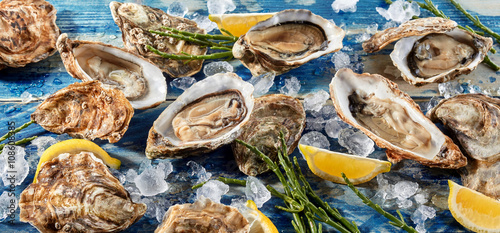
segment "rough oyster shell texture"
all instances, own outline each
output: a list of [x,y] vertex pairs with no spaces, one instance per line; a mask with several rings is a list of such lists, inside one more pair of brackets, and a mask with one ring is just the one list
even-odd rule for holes
[[50,3],[43,0],[4,0],[0,2],[0,23],[2,30],[0,37],[0,69],[7,67],[23,67],[27,64],[37,62],[46,58],[56,52],[56,41],[60,33],[60,31],[56,24],[56,10]]
[[330,94],[335,108],[340,118],[351,125],[359,129],[372,139],[380,148],[385,148],[388,159],[392,162],[397,162],[403,159],[411,159],[428,166],[454,169],[467,165],[467,160],[450,138],[443,134],[421,111],[418,105],[405,93],[399,90],[397,84],[380,75],[374,74],[356,74],[352,70],[344,68],[338,71],[330,84]]
[[[257,147],[262,152],[268,156],[274,161],[278,160],[277,150],[281,145],[279,138],[279,133],[283,131],[289,154],[292,153],[297,145],[305,125],[306,116],[302,104],[296,99],[292,97],[280,94],[270,94],[255,99],[254,107],[249,121],[242,128],[243,133],[237,138]],[[269,170],[266,163],[258,156],[242,145],[233,141],[232,148],[234,156],[240,170],[247,175],[255,176]]]
[[199,81],[186,90],[171,104],[165,109],[155,121],[150,130],[147,142],[146,153],[148,158],[184,157],[209,152],[231,142],[241,134],[241,128],[249,119],[254,105],[253,92],[253,86],[247,82],[243,81],[239,76],[233,73],[219,73]]
[[97,80],[102,82],[104,86],[111,88],[117,88],[122,91],[135,109],[144,109],[153,107],[158,105],[166,99],[167,91],[167,86],[165,78],[159,68],[140,56],[130,53],[122,49],[109,45],[98,42],[70,40],[65,32],[58,38],[57,47],[65,67],[68,72],[72,77],[85,81]]
[[467,187],[482,193],[495,199],[500,200],[500,176],[497,174],[500,170],[500,160],[498,159],[495,161],[487,160],[489,161],[474,160],[470,161],[466,168],[467,169],[461,169],[461,173],[462,181],[463,185]]
[[307,10],[286,10],[279,12],[272,17],[253,26],[246,34],[242,35],[234,45],[233,50],[233,56],[241,61],[251,72],[255,76],[270,72],[281,74],[298,67],[313,59],[317,58],[326,54],[338,51],[342,48],[342,42],[345,32],[333,23]]
[[21,194],[19,203],[20,209],[20,221],[28,222],[42,232],[117,232],[127,228],[143,216],[147,208],[145,204],[132,202],[128,193],[120,183],[118,179],[114,177],[100,159],[96,158],[91,152],[82,152],[78,154],[62,154],[42,165],[38,178],[38,182],[29,185]]
[[150,45],[159,51],[171,54],[183,54],[180,52],[185,52],[194,55],[202,55],[206,54],[207,48],[202,48],[199,46],[182,40],[178,40],[173,38],[160,36],[149,32],[151,30],[163,31],[162,26],[169,27],[193,33],[205,34],[205,30],[198,28],[196,22],[183,18],[169,15],[159,9],[132,3],[121,3],[112,1],[110,4],[110,9],[114,20],[122,32],[122,38],[126,49],[135,53],[139,54],[148,59],[173,78],[193,75],[200,71],[202,66],[203,60],[195,60],[187,62],[180,60],[175,60],[163,58],[147,49],[145,45]]
[[46,130],[59,134],[67,133],[73,137],[91,140],[98,138],[105,140],[106,139],[111,143],[119,141],[128,128],[129,123],[134,113],[132,106],[121,91],[116,89],[105,89],[99,81],[88,81],[90,82],[75,83],[54,93],[38,106],[34,113],[31,115],[31,119],[41,126]]
[[155,233],[195,232],[222,232],[245,233],[249,231],[250,225],[243,215],[234,207],[228,206],[218,203],[212,202],[209,198],[202,197],[192,204],[174,205],[168,209],[160,226],[155,231]]
[[371,38],[363,43],[363,47],[366,52],[375,52],[394,41],[399,40],[395,45],[393,51],[390,56],[393,63],[401,72],[402,77],[409,83],[415,85],[421,85],[429,83],[441,82],[445,82],[453,79],[460,74],[467,74],[473,71],[482,61],[492,45],[492,39],[480,36],[465,30],[459,29],[454,21],[437,17],[423,18],[409,21],[395,28],[390,28],[376,34]]

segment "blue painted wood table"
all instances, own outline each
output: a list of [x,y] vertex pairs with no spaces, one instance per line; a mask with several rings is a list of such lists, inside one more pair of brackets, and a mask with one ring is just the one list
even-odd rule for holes
[[[431,84],[420,87],[414,87],[386,72],[393,66],[388,55],[392,49],[386,49],[374,54],[367,54],[362,51],[359,39],[367,27],[376,23],[380,31],[388,21],[377,13],[376,7],[389,8],[383,0],[363,1],[357,2],[357,11],[353,13],[335,13],[330,6],[333,0],[326,1],[320,0],[233,0],[237,8],[232,13],[255,12],[273,12],[293,8],[297,9],[304,8],[333,21],[347,31],[343,50],[357,65],[357,71],[382,74],[399,84],[400,88],[409,94],[419,103],[424,103],[432,97],[440,95],[437,84]],[[66,72],[58,53],[46,59],[22,68],[8,68],[0,71],[0,133],[8,132],[8,122],[14,122],[17,126],[29,121],[30,115],[41,101],[54,92],[76,81]],[[122,47],[121,32],[113,21],[108,7],[110,0],[86,0],[80,1],[58,0],[50,0],[57,10],[57,24],[63,33],[68,33],[70,38],[102,42]],[[391,172],[386,174],[386,178],[396,180],[407,180],[418,183],[420,190],[426,198],[425,204],[437,210],[437,217],[426,221],[425,225],[428,232],[463,232],[468,231],[454,220],[447,208],[448,178],[461,184],[458,172],[453,170],[444,170],[426,167],[411,161],[404,161],[394,165]],[[296,150],[293,155],[298,157],[309,181],[323,198],[337,208],[348,219],[356,222],[362,232],[396,232],[400,230],[389,224],[387,220],[361,202],[347,187],[322,180],[310,172],[301,156]],[[160,197],[166,199],[172,204],[192,202],[195,196],[194,192],[190,188],[192,182],[186,163],[191,160],[202,165],[213,177],[224,176],[243,179],[246,177],[238,170],[228,145],[212,153],[184,159],[171,159],[175,171],[167,179],[172,188]],[[144,153],[148,130],[158,115],[183,91],[169,85],[166,102],[150,110],[137,110],[123,139],[114,144],[109,144],[105,141],[95,140],[109,153],[123,162],[122,172],[132,169],[139,170],[140,166],[146,159]],[[302,100],[306,95],[321,90],[328,91],[328,86],[336,70],[329,54],[310,62],[298,68],[277,77],[269,92],[278,93],[285,80],[293,76],[297,77],[302,85],[297,97]],[[484,65],[480,65],[477,70],[468,75],[460,76],[456,81],[464,88],[464,92],[481,89],[495,96],[499,96],[500,86],[500,73],[492,71]],[[500,33],[500,0],[476,1],[459,0],[467,10],[479,15],[483,23]],[[273,206],[282,204],[280,199],[274,198],[264,204],[262,211],[272,219],[281,232],[292,232],[291,215],[278,210]],[[31,225],[19,221],[19,209],[17,209],[15,222],[4,220],[0,225],[0,232],[37,232]],[[435,0],[435,4],[450,17],[462,25],[469,24],[466,18],[446,0]],[[153,232],[159,222],[148,214],[126,231],[131,232]],[[187,0],[183,3],[190,9],[188,15],[195,13],[208,16],[205,0]],[[35,124],[15,135],[19,138],[34,136],[56,136]],[[135,2],[166,10],[173,0],[136,0]],[[358,187],[361,191],[372,198],[377,193],[378,185],[375,179]],[[230,192],[221,200],[228,205],[232,199],[245,197],[242,188],[231,186]],[[238,60],[231,61],[236,73],[246,80],[251,79],[251,74]],[[17,198],[32,180],[36,168],[32,165],[28,178],[20,185],[15,188]],[[273,174],[264,174],[259,177],[264,183],[279,187],[279,183]],[[407,221],[413,226],[410,217],[417,207],[414,200],[412,206],[401,210]],[[331,150],[346,152],[335,139],[330,139]],[[378,148],[369,156],[386,160],[384,150]],[[30,103],[22,103],[21,93],[28,92],[34,96]],[[388,210],[394,215],[398,205],[384,203]],[[36,149],[28,145],[26,149],[29,156],[36,156]],[[204,79],[205,75],[201,72],[193,76],[198,80]],[[492,55],[491,59],[500,64],[500,55]],[[332,227],[325,227],[324,232],[336,232]],[[431,16],[428,12],[422,9],[421,17]],[[159,200],[152,197],[149,201],[154,202]],[[499,51],[499,46],[495,43],[494,47]],[[168,77],[166,82],[170,83],[172,79]],[[4,186],[2,192],[8,189]]]

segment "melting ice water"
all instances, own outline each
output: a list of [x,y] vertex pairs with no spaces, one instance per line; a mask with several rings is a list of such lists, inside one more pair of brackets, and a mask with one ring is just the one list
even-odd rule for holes
[[179,78],[173,79],[170,83],[171,86],[182,90],[185,90],[192,86],[195,82],[196,84],[196,79],[192,77],[181,77]]
[[196,190],[197,199],[203,196],[217,203],[220,203],[221,197],[229,191],[229,185],[223,183],[223,182],[216,180],[210,180],[201,187]]
[[331,5],[332,8],[335,13],[339,13],[339,11],[348,12],[355,12],[357,9],[356,5],[359,0],[335,0]]
[[249,176],[248,176],[246,181],[247,181],[245,189],[245,194],[248,200],[253,200],[259,209],[260,208],[261,208],[265,202],[266,202],[271,198],[271,194],[270,192],[260,180],[255,177]]
[[204,74],[207,76],[211,76],[218,73],[228,73],[233,72],[234,68],[233,67],[229,62],[225,61],[218,61],[214,62],[211,62],[205,65],[203,69]]

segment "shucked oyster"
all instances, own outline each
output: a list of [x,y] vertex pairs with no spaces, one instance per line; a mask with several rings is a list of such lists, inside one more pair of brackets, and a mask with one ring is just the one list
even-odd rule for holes
[[245,233],[249,231],[250,225],[248,221],[235,207],[228,206],[218,203],[212,202],[209,198],[202,197],[192,204],[174,205],[168,209],[160,226],[154,231],[157,233],[198,232],[202,233],[209,232],[222,232]]
[[461,94],[441,101],[438,105],[428,112],[429,118],[433,121],[439,121],[452,130],[463,148],[471,158],[482,160],[495,160],[500,159],[500,100],[486,96],[482,94]]
[[[249,122],[243,126],[241,135],[237,138],[257,147],[262,152],[268,156],[274,161],[278,160],[277,150],[281,145],[279,138],[279,133],[283,131],[289,154],[292,153],[297,145],[305,125],[306,115],[301,103],[296,99],[292,97],[280,94],[272,94],[256,98],[253,110]],[[240,171],[248,175],[255,176],[269,170],[266,163],[259,157],[245,147],[235,142],[232,146],[234,156],[239,167]]]
[[456,28],[457,24],[452,20],[436,17],[434,18],[423,18],[409,21],[395,28],[390,28],[376,34],[371,38],[363,43],[363,47],[366,52],[376,52],[391,42],[399,40],[395,45],[393,51],[390,56],[394,64],[401,72],[402,77],[411,84],[416,85],[422,85],[427,83],[440,82],[445,82],[453,79],[460,74],[467,74],[474,70],[483,59],[492,45],[492,39],[480,36],[465,30]]
[[83,81],[99,80],[106,86],[120,89],[125,95],[130,102],[133,108],[138,109],[150,108],[158,105],[166,99],[167,87],[165,79],[160,69],[143,58],[119,48],[97,42],[83,41],[71,41],[64,32],[59,38],[57,42],[57,47],[67,71],[72,76]]
[[340,69],[330,83],[330,92],[333,103],[340,118],[351,125],[359,129],[372,139],[380,148],[385,148],[388,159],[392,162],[397,162],[405,158],[415,160],[427,166],[446,168],[457,168],[465,166],[467,162],[466,158],[452,140],[441,132],[429,119],[424,116],[419,107],[408,95],[399,90],[396,84],[380,75],[358,74],[349,69]]
[[146,152],[147,158],[161,158],[194,155],[208,152],[232,141],[241,134],[241,126],[249,120],[254,104],[252,85],[244,81],[234,73],[221,73],[206,78],[196,83],[188,89],[163,111],[155,122],[150,130],[147,142]]
[[38,175],[38,182],[29,185],[21,194],[19,203],[20,211],[20,220],[31,224],[41,232],[117,232],[127,228],[142,217],[147,209],[145,204],[132,202],[128,193],[120,183],[118,179],[114,177],[100,159],[96,158],[91,152],[81,152],[77,154],[65,153],[43,164]]
[[205,30],[198,28],[195,22],[184,18],[171,16],[159,9],[132,3],[121,3],[112,1],[110,4],[110,9],[114,20],[122,32],[122,38],[125,46],[128,50],[141,55],[157,65],[162,70],[174,78],[193,75],[200,71],[202,66],[203,60],[195,60],[187,62],[179,60],[174,60],[163,58],[147,49],[145,45],[150,45],[159,51],[171,54],[183,54],[180,52],[185,52],[194,55],[202,55],[206,54],[207,49],[183,40],[160,36],[149,32],[149,30],[153,30],[162,31],[161,26],[169,27],[193,33],[205,34]]
[[60,33],[59,29],[55,23],[56,19],[56,10],[50,3],[43,0],[4,0],[0,2],[0,30],[2,31],[0,34],[0,70],[6,66],[13,67],[23,67],[29,63],[37,62],[48,57],[56,52],[55,44]]
[[116,89],[105,89],[99,81],[88,81],[90,82],[75,83],[54,93],[38,106],[34,113],[31,115],[31,119],[48,131],[59,134],[68,133],[71,137],[84,138],[90,140],[97,138],[106,139],[111,143],[119,141],[128,128],[129,123],[134,113],[134,110],[122,92]]
[[314,14],[307,10],[284,10],[276,14],[272,17],[255,25],[244,35],[240,37],[233,47],[233,56],[241,61],[251,72],[255,76],[268,72],[274,72],[277,74],[281,74],[298,67],[313,59],[317,58],[326,54],[338,51],[342,48],[342,42],[345,32],[334,23]]

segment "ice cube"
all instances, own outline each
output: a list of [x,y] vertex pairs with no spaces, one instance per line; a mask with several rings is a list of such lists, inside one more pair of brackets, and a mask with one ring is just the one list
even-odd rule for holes
[[335,0],[331,5],[332,8],[335,13],[339,13],[339,11],[348,12],[354,12],[357,10],[356,5],[359,0]]
[[213,173],[207,172],[206,173],[206,169],[197,163],[193,161],[188,161],[186,165],[190,167],[191,169],[191,176],[195,176],[199,178],[198,179],[196,182],[196,184],[201,183],[207,181],[211,178],[212,174]]
[[217,61],[215,62],[211,62],[205,65],[203,69],[204,74],[208,77],[218,73],[228,73],[233,72],[234,68],[233,67],[229,62],[225,61]]
[[52,137],[48,136],[40,136],[33,140],[30,145],[36,146],[37,148],[37,153],[39,157],[42,156],[43,152],[49,147],[53,145],[58,142],[57,140]]
[[18,201],[15,195],[11,195],[15,193],[13,193],[7,192],[9,191],[4,191],[0,197],[0,222],[4,221],[11,213],[12,209],[14,212],[18,207]]
[[385,9],[380,7],[376,7],[376,11],[381,15],[387,20],[389,20],[394,21],[398,23],[402,23],[408,21],[414,16],[419,16],[420,14],[420,9],[419,5],[415,2],[409,2],[401,0],[397,0],[390,5],[388,9]]
[[201,187],[196,190],[197,199],[198,199],[202,196],[208,198],[217,203],[220,203],[221,197],[229,191],[229,185],[223,183],[223,182],[216,180],[210,180]]
[[397,201],[398,208],[402,209],[406,209],[411,207],[413,204],[413,202],[411,200],[407,199],[402,199]]
[[167,10],[167,14],[174,16],[183,17],[187,14],[188,10],[188,7],[183,4],[182,2],[176,1],[172,3],[169,6]]
[[124,184],[126,181],[126,175],[122,173],[118,170],[113,168],[109,168],[110,171],[112,175],[116,177],[120,182],[122,184]]
[[398,181],[394,186],[394,191],[398,199],[407,199],[415,195],[418,190],[419,186],[418,183],[409,181]]
[[357,35],[355,39],[355,40],[357,43],[361,43],[367,40],[371,37],[368,33],[362,33],[358,35]]
[[306,96],[304,99],[303,106],[305,111],[316,111],[316,112],[320,111],[322,107],[330,97],[329,93],[323,90],[319,90]]
[[254,87],[254,96],[260,96],[266,94],[270,89],[273,86],[275,77],[275,73],[271,72],[268,72],[258,76],[253,76],[248,82],[252,84]]
[[159,162],[157,166],[158,169],[162,169],[163,170],[165,175],[164,178],[165,179],[167,179],[168,175],[172,173],[173,171],[173,166],[171,162],[167,160],[163,160]]
[[29,172],[29,165],[25,158],[26,153],[23,147],[10,145],[6,145],[3,149],[2,153],[0,155],[0,173],[2,177],[3,184],[6,186],[11,185],[20,185],[24,181],[27,176]]
[[334,106],[332,105],[323,105],[319,112],[319,115],[317,116],[322,116],[326,121],[326,119],[330,119],[337,118],[337,114]]
[[417,224],[415,228],[415,230],[419,233],[425,233],[427,232],[424,224],[422,222],[421,224]]
[[413,198],[415,199],[416,203],[420,204],[424,204],[427,203],[428,199],[428,194],[426,193],[417,193]]
[[337,51],[339,52],[333,53],[331,60],[333,64],[334,63],[336,71],[342,68],[351,68],[351,61],[349,55],[346,53],[341,51]]
[[261,208],[265,202],[266,202],[271,198],[271,194],[270,192],[260,180],[255,177],[251,176],[248,176],[246,181],[245,194],[248,200],[253,200],[259,209],[260,208]]
[[125,177],[126,181],[130,182],[134,182],[135,179],[138,175],[136,171],[132,169],[130,169],[125,173]]
[[306,120],[306,130],[320,131],[324,129],[325,120],[321,117],[307,117]]
[[232,0],[208,0],[207,2],[207,6],[209,14],[224,14],[225,12],[229,12],[234,10],[237,8],[236,7]]
[[464,90],[461,84],[456,80],[452,80],[444,83],[440,83],[438,84],[438,88],[440,95],[444,96],[445,99],[456,95],[464,92]]
[[301,144],[313,146],[318,148],[322,148],[328,150],[330,149],[330,143],[325,135],[320,132],[316,131],[310,131],[302,136],[299,142]]
[[285,84],[279,90],[282,94],[294,97],[297,95],[301,87],[300,81],[294,76],[289,77],[291,78],[285,79]]
[[340,145],[346,148],[351,154],[363,157],[366,157],[374,151],[374,146],[375,144],[372,139],[365,135],[363,132],[353,128],[345,128],[340,131],[338,138],[338,141]]
[[152,167],[154,166],[147,166],[143,172],[134,178],[134,182],[137,187],[142,195],[147,196],[153,196],[159,193],[162,193],[168,190],[169,184],[164,180],[166,176],[165,173],[164,167],[160,166]]
[[[413,213],[410,218],[417,226],[420,225],[424,225],[424,224],[427,219],[431,219],[435,217],[436,215],[436,211],[434,208],[424,205],[419,205],[415,211]],[[425,228],[424,231],[425,233]]]
[[432,97],[429,101],[424,103],[422,107],[422,111],[425,113],[429,111],[438,104],[441,99],[441,98],[437,96],[433,96],[435,97]]
[[172,204],[167,198],[161,197],[155,197],[153,204],[154,205],[156,220],[161,223],[165,214],[170,206],[172,206]]
[[24,91],[21,95],[22,103],[28,103],[32,101],[33,99],[33,98],[32,94],[27,91]]
[[330,119],[328,120],[327,120],[324,128],[327,135],[331,138],[338,138],[339,134],[342,129],[347,127],[346,124],[336,119]]
[[185,90],[192,86],[195,82],[196,84],[196,79],[192,77],[181,77],[179,78],[173,79],[170,83],[171,86],[182,90]]
[[197,23],[198,27],[206,30],[206,33],[208,33],[217,28],[217,24],[216,23],[209,20],[207,16],[201,15],[197,13],[195,13],[191,16],[191,20],[195,21]]

